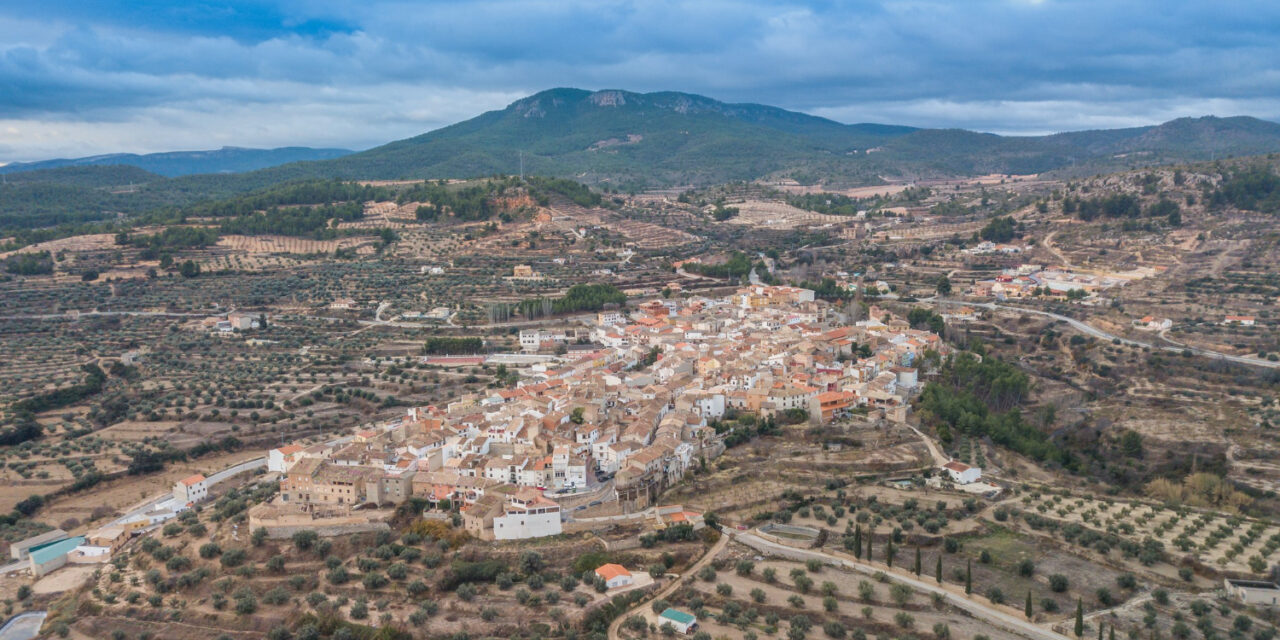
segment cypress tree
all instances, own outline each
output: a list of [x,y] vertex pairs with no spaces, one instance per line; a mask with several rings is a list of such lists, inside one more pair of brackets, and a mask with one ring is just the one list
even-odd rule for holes
[[855,528],[854,537],[854,541],[855,557],[860,560],[862,557],[863,552],[862,543],[862,534],[860,526]]
[[895,552],[892,537],[888,541],[886,549],[886,563],[888,567],[892,568]]
[[1082,599],[1078,597],[1075,620],[1074,633],[1077,638],[1082,637],[1084,632],[1083,611]]
[[868,531],[866,549],[866,557],[869,562],[873,560],[872,550],[873,551],[874,532],[871,528]]
[[1033,615],[1033,611],[1032,598],[1031,590],[1028,589],[1025,604],[1025,616],[1029,619],[1031,619]]
[[942,584],[942,555],[943,554],[939,553],[936,560],[935,573],[935,579],[938,584]]
[[967,563],[966,569],[965,580],[965,595],[971,595],[972,591],[971,569],[972,561],[970,558]]
[[1109,640],[1115,640],[1115,631],[1114,624],[1110,627],[1108,635]]
[[921,573],[922,567],[922,560],[920,547],[917,545],[915,549],[915,557],[914,572],[917,577],[919,577]]
[[1100,622],[1098,634],[1098,640],[1103,640],[1104,636],[1105,622]]

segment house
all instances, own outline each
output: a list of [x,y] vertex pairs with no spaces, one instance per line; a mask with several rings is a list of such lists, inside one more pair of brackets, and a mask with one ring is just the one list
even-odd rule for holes
[[16,542],[10,545],[10,554],[12,559],[20,561],[28,558],[31,550],[47,544],[68,538],[68,533],[60,529],[56,529]]
[[1224,582],[1224,587],[1228,597],[1235,599],[1247,606],[1251,605],[1274,606],[1280,603],[1280,585],[1273,581],[1255,580],[1235,580],[1227,578]]
[[697,619],[693,614],[671,608],[666,608],[659,616],[658,625],[660,629],[664,625],[669,624],[679,633],[684,634],[688,634],[694,631],[697,627]]
[[268,472],[285,473],[299,459],[304,448],[295,444],[269,450],[268,455]]
[[532,538],[561,534],[562,524],[559,504],[543,497],[540,492],[530,489],[523,489],[512,496],[504,509],[504,513],[493,518],[492,539],[499,540]]
[[952,459],[941,467],[950,476],[951,480],[957,484],[968,484],[975,482],[981,478],[981,468],[974,467]]
[[529,265],[517,265],[513,267],[513,274],[511,277],[514,279],[541,279],[542,276]]
[[595,570],[596,575],[605,581],[607,588],[610,589],[631,585],[634,581],[632,574],[622,566],[618,564],[610,563],[601,566]]
[[205,476],[201,474],[195,474],[175,483],[173,491],[173,497],[177,504],[182,505],[190,505],[204,500],[208,494],[207,480]]
[[1241,316],[1229,315],[1224,318],[1223,324],[1226,325],[1255,326],[1255,316]]
[[341,298],[330,303],[329,308],[331,310],[349,310],[355,308],[356,304],[356,300],[349,298]]
[[227,320],[235,330],[246,330],[260,328],[260,316],[263,314],[255,314],[240,312],[233,312],[227,315]]
[[67,563],[68,555],[85,542],[85,538],[81,536],[64,539],[31,549],[29,557],[31,574],[37,578],[42,577],[63,566]]

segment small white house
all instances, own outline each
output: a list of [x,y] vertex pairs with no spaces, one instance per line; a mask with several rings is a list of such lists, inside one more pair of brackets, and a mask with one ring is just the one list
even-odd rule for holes
[[201,474],[195,474],[184,479],[176,483],[173,490],[173,495],[175,502],[179,505],[186,505],[198,503],[206,498],[208,493],[207,480],[205,476]]
[[942,466],[942,469],[950,476],[951,480],[957,484],[969,484],[978,481],[981,477],[981,468],[971,466],[958,461],[952,460]]
[[292,465],[300,459],[303,447],[295,444],[269,450],[267,460],[268,471],[272,472],[281,473],[287,472]]
[[601,566],[595,570],[596,575],[604,580],[608,589],[612,589],[633,584],[634,580],[632,575],[629,571],[619,564],[610,563]]

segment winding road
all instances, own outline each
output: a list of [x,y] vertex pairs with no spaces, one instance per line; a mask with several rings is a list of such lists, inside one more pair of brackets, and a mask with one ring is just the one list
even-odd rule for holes
[[666,597],[675,591],[685,580],[694,576],[699,570],[705,566],[727,546],[731,536],[727,531],[722,531],[720,538],[696,563],[665,587],[638,603],[630,609],[616,617],[608,629],[608,640],[619,640],[619,630],[627,618],[634,615],[655,600]]
[[1131,346],[1154,349],[1177,353],[1188,351],[1196,355],[1224,360],[1235,363],[1274,369],[1280,368],[1280,363],[1257,358],[1227,354],[1197,347],[1182,345],[1174,346],[1152,344],[1114,335],[1070,317],[1046,311],[997,304],[947,300],[940,300],[936,298],[926,298],[919,301],[943,305],[960,305],[995,310],[1004,310],[1042,316],[1065,322],[1079,331],[1102,340],[1114,341]]

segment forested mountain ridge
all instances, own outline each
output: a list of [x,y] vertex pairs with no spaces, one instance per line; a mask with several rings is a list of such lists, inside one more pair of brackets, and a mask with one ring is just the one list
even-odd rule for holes
[[294,147],[286,147],[270,149],[256,149],[236,147],[225,147],[215,150],[180,151],[143,154],[118,153],[71,159],[54,159],[41,161],[12,163],[0,167],[0,174],[7,174],[65,167],[113,166],[120,165],[134,167],[166,177],[175,177],[184,175],[251,171],[293,162],[338,158],[352,152],[345,149]]
[[955,129],[928,129],[882,124],[849,124],[765,105],[724,103],[703,96],[673,92],[643,94],[613,90],[551,89],[516,101],[507,107],[420,135],[333,159],[298,162],[248,172],[161,177],[143,173],[125,176],[123,167],[89,166],[7,174],[0,205],[0,229],[34,228],[128,216],[161,208],[214,201],[301,180],[469,178],[516,173],[569,178],[591,185],[629,191],[658,187],[716,184],[736,180],[792,178],[807,184],[822,183],[832,187],[995,173],[1088,175],[1140,167],[1280,151],[1280,124],[1247,117],[1180,118],[1157,126],[1073,132],[1041,136],[1006,136]]

